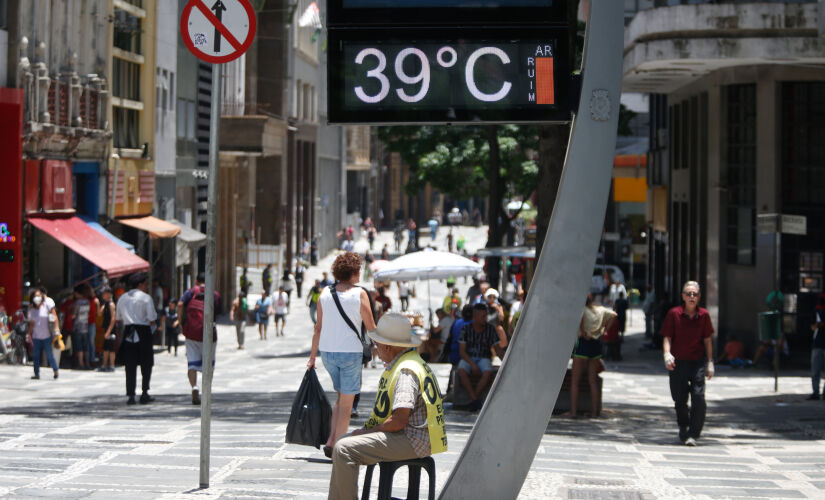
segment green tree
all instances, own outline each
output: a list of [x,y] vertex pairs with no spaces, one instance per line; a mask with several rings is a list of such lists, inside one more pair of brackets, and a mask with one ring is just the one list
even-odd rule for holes
[[[405,190],[411,195],[415,195],[428,184],[455,199],[465,199],[477,196],[487,196],[489,200],[488,212],[489,230],[487,247],[500,246],[511,220],[504,208],[504,200],[516,196],[527,198],[535,190],[538,168],[535,158],[538,147],[537,128],[532,126],[502,125],[486,125],[482,126],[402,126],[380,127],[377,132],[379,138],[389,150],[400,154],[405,163],[409,164],[411,175]],[[498,262],[491,262],[487,264],[492,286],[497,286]]]

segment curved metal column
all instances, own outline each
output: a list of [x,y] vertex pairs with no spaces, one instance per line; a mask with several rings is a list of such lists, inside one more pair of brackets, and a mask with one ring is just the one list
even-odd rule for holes
[[592,0],[587,28],[581,101],[574,121],[558,197],[526,304],[515,335],[487,401],[475,425],[465,448],[440,495],[440,499],[508,499],[517,497],[547,426],[565,373],[589,286],[603,224],[611,177],[618,121],[622,65],[623,31],[623,3],[615,0]]

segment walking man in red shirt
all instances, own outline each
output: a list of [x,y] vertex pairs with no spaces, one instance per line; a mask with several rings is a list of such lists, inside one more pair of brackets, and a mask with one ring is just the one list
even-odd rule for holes
[[[674,400],[680,439],[682,443],[688,446],[696,446],[696,441],[700,436],[705,419],[706,405],[704,392],[705,388],[705,377],[712,379],[714,372],[712,349],[712,338],[713,329],[708,310],[697,306],[701,295],[698,282],[688,281],[683,285],[682,296],[684,305],[675,307],[668,312],[662,327],[664,364],[669,371],[671,396]],[[687,404],[688,396],[691,400],[690,410]]]

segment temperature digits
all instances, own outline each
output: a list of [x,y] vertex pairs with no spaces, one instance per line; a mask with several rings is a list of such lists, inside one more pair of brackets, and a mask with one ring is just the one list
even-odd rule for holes
[[[408,103],[415,103],[424,99],[429,91],[431,78],[431,71],[429,58],[421,49],[411,47],[402,49],[396,56],[393,67],[397,79],[406,85],[420,85],[418,91],[412,95],[402,88],[396,89],[396,93],[401,100]],[[482,102],[496,102],[506,98],[512,87],[512,82],[503,81],[500,88],[495,93],[485,93],[478,88],[474,75],[475,67],[481,57],[487,55],[496,57],[503,65],[510,64],[510,58],[502,49],[495,47],[483,47],[474,51],[467,59],[464,69],[464,79],[467,89],[473,97]],[[359,65],[365,64],[367,58],[371,56],[377,64],[366,72],[366,77],[378,80],[379,88],[375,94],[369,95],[361,85],[354,87],[355,94],[363,103],[379,103],[389,95],[391,85],[389,79],[384,73],[387,67],[387,59],[385,54],[377,48],[364,48],[355,56],[355,63]],[[456,64],[458,57],[457,51],[448,45],[439,49],[436,56],[437,63],[444,68],[451,68]],[[408,75],[404,68],[405,60],[409,57],[419,58],[421,71],[414,75]]]

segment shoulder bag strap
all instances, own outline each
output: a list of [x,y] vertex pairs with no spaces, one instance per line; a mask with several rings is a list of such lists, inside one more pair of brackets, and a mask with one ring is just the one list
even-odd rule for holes
[[334,301],[339,312],[345,322],[353,331],[362,343],[364,342],[364,337],[360,334],[351,320],[346,314],[340,302],[336,289],[337,283],[333,283],[329,288]]
[[[369,291],[365,287],[358,287],[365,291],[368,298],[369,303],[370,307],[370,311],[374,322],[377,326],[378,321],[375,315],[375,308],[373,299]],[[361,336],[366,339],[366,327],[364,322],[362,322],[361,329]]]

